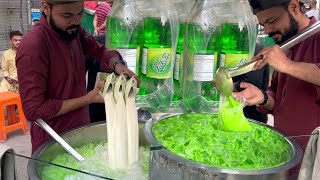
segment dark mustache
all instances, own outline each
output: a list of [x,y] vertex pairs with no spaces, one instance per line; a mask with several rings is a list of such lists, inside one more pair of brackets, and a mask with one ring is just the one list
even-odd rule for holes
[[78,28],[81,26],[78,24],[79,25],[75,25],[67,27],[66,30]]
[[269,36],[270,37],[271,37],[277,34],[281,35],[281,33],[277,31],[277,32],[270,33]]

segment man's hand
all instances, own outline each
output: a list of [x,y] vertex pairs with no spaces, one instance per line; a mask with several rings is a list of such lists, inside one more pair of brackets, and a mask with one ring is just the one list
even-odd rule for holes
[[243,99],[248,106],[256,105],[261,104],[264,100],[264,96],[261,90],[255,86],[249,83],[242,82],[241,84],[240,82],[240,88],[245,89],[240,92],[236,92],[232,93],[232,97],[236,99]]
[[102,85],[100,84],[102,83],[98,83],[95,87],[94,89],[87,93],[89,94],[86,95],[87,101],[88,99],[89,104],[94,103],[104,103],[104,101],[103,97],[99,94],[99,90]]
[[99,33],[99,27],[98,27],[94,29],[94,36],[97,36]]
[[267,64],[268,64],[277,71],[279,72],[286,73],[287,69],[292,62],[286,55],[281,48],[277,45],[271,47],[269,47],[262,50],[254,57],[253,56],[252,61],[257,61],[253,69],[254,70],[260,69]]
[[9,83],[11,84],[18,83],[18,81],[14,79],[7,76],[4,77],[8,82]]
[[141,86],[140,85],[141,80],[139,78],[136,74],[132,72],[129,68],[124,65],[119,63],[120,64],[116,64],[114,71],[117,75],[123,75],[127,78],[135,77],[134,78],[136,79],[137,83],[137,87]]

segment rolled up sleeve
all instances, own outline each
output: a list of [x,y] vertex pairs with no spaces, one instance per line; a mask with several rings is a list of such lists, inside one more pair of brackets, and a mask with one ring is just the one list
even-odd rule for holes
[[103,66],[102,69],[106,71],[110,71],[111,68],[109,66],[109,60],[114,57],[120,60],[124,60],[118,51],[110,50],[108,50],[105,46],[99,43],[89,34],[83,29],[81,29],[80,32],[81,41],[84,53],[95,59]]
[[16,63],[18,76],[19,86],[19,91],[21,98],[23,106],[23,110],[26,117],[29,121],[34,121],[40,118],[44,120],[48,120],[56,115],[62,106],[63,100],[47,99],[47,82],[49,71],[49,57],[46,57],[45,47],[45,43],[40,42],[39,37],[34,39],[31,35],[23,38],[23,40],[20,46],[17,54]]
[[[268,88],[267,90],[267,94],[275,100],[277,88],[278,86],[278,72],[274,72],[272,76],[271,84]],[[257,109],[260,113],[265,114],[273,114],[273,110],[268,110],[260,106],[258,106]]]

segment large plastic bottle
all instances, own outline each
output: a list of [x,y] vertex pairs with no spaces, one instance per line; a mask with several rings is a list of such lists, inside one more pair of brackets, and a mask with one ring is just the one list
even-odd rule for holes
[[173,77],[174,86],[174,90],[173,103],[180,101],[182,102],[182,89],[181,84],[182,86],[183,72],[183,55],[184,37],[186,29],[187,20],[190,16],[190,13],[195,6],[196,4],[196,0],[173,0],[173,2],[177,11],[179,19],[179,27],[178,40],[176,53],[175,58]]
[[212,8],[216,2],[211,0],[199,0],[196,9],[194,10],[188,23],[185,38],[185,46],[184,59],[183,74],[184,78],[183,87],[183,100],[186,107],[192,111],[198,113],[216,113],[218,108],[219,98],[219,93],[213,85],[211,81],[213,80],[217,67],[219,44],[218,46],[219,26],[217,16]]
[[[254,52],[256,32],[255,33],[256,22],[253,15],[250,11],[245,11],[245,9],[250,10],[247,1],[241,0],[233,0],[234,3],[224,3],[223,7],[227,10],[235,9],[230,13],[222,13],[220,17],[221,25],[221,35],[220,39],[221,45],[220,57],[219,66],[222,67],[233,68],[249,62],[253,52]],[[224,12],[225,10],[220,9]]]
[[[219,65],[223,66],[227,64],[227,67],[233,67],[247,62],[252,56],[254,51],[256,34],[255,33],[256,22],[247,0],[217,0],[213,1],[207,0],[200,0],[197,9],[188,23],[186,40],[187,51],[185,57],[188,57],[184,64],[184,83],[183,96],[185,105],[193,111],[199,113],[217,113],[220,95],[211,82],[214,78],[217,69]],[[220,58],[220,63],[217,62]]]
[[168,107],[172,101],[173,91],[173,65],[175,56],[177,41],[178,17],[173,5],[170,0],[164,0],[160,1],[154,0],[145,0],[141,8],[143,11],[144,17],[143,21],[142,48],[139,69],[139,76],[142,82],[141,82],[139,94],[137,98],[137,103],[139,107],[155,110]]
[[135,2],[137,0],[115,0],[115,1],[107,17],[106,32],[106,46],[110,49],[118,50],[124,59],[127,63],[129,69],[138,74],[138,66],[140,54],[140,38],[142,31],[142,17],[137,8]]

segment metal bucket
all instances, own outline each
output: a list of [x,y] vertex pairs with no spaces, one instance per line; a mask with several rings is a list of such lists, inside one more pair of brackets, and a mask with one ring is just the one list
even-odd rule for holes
[[268,128],[282,137],[289,143],[290,149],[291,159],[285,164],[274,168],[261,170],[237,170],[218,168],[213,167],[204,165],[190,161],[178,156],[163,148],[161,144],[157,141],[152,132],[153,126],[158,122],[167,118],[174,116],[175,115],[164,115],[155,120],[149,120],[145,126],[146,136],[151,146],[151,151],[149,167],[149,179],[164,180],[174,179],[175,180],[254,180],[279,180],[286,179],[287,171],[297,165],[301,161],[302,155],[302,151],[299,145],[292,141],[286,138],[281,134],[270,127],[264,124],[251,120],[250,121]]
[[[73,147],[78,147],[90,143],[105,141],[107,140],[107,131],[106,124],[103,122],[93,123],[87,126],[76,129],[62,135],[63,139],[69,144]],[[56,157],[61,154],[66,153],[66,151],[58,144],[52,140],[40,146],[37,150],[32,156],[33,159],[38,159],[46,162],[50,162]],[[45,164],[41,162],[33,160],[28,160],[27,170],[28,176],[30,180],[41,180],[40,175],[39,177],[41,171]],[[145,146],[149,144],[146,139],[144,133],[144,123],[139,121],[139,142],[140,146]]]

